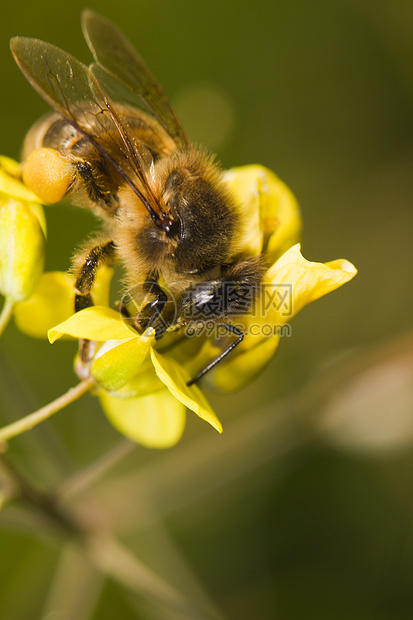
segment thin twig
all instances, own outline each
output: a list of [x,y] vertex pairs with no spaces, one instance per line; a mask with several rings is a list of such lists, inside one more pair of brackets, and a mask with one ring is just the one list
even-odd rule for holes
[[60,503],[55,494],[43,491],[26,478],[4,455],[0,454],[0,464],[13,483],[19,495],[41,513],[47,517],[64,532],[70,535],[98,572],[116,581],[126,589],[145,599],[152,605],[159,606],[173,613],[182,620],[219,620],[217,613],[212,610],[199,609],[197,605],[193,603],[144,564],[110,534],[102,531],[100,527]]
[[61,615],[68,620],[66,613],[70,612],[70,617],[79,620],[89,620],[95,616],[97,606],[104,584],[104,575],[98,572],[85,555],[84,551],[72,541],[67,541],[61,546],[59,559],[51,577],[49,588],[44,606],[38,617],[52,619],[61,614],[55,610],[67,610]]
[[46,492],[31,483],[14,465],[5,455],[0,452],[0,466],[12,483],[15,489],[15,493],[38,511],[47,517],[62,531],[78,536],[83,535],[83,530],[72,515],[59,505],[57,498],[51,493]]
[[63,395],[43,407],[19,420],[0,429],[0,444],[22,433],[31,429],[82,396],[97,384],[93,378],[89,378],[82,381],[76,386],[70,389]]
[[201,609],[141,562],[125,547],[109,534],[101,534],[95,537],[89,535],[85,540],[85,548],[90,559],[101,573],[105,574],[133,592],[143,596],[153,604],[162,606],[170,615],[173,611],[174,616],[183,620],[219,620],[220,617],[215,610]]
[[2,310],[0,314],[0,336],[1,336],[7,325],[12,315],[14,304],[6,299],[3,305]]

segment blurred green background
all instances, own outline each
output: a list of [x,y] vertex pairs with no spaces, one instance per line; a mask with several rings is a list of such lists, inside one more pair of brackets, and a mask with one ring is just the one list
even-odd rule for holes
[[[127,33],[164,87],[191,137],[215,151],[225,167],[258,162],[274,170],[292,189],[301,205],[304,223],[302,254],[310,260],[326,261],[341,257],[352,260],[360,272],[352,283],[304,309],[292,323],[292,337],[282,341],[277,357],[256,382],[236,395],[207,394],[225,427],[222,437],[190,414],[183,440],[172,450],[159,452],[137,447],[116,458],[123,440],[105,419],[96,400],[89,395],[26,436],[12,441],[8,456],[22,472],[43,489],[59,486],[111,449],[117,463],[95,483],[70,495],[72,504],[93,511],[94,501],[108,509],[100,518],[135,555],[202,608],[215,609],[213,617],[236,619],[399,620],[413,618],[413,357],[411,272],[413,263],[413,4],[404,0],[268,1],[245,3],[223,0],[206,2],[117,0],[87,3],[113,20]],[[92,620],[175,617],[170,609],[150,605],[112,580],[103,581],[79,559],[68,559],[60,538],[29,532],[26,507],[16,505],[0,513],[0,618],[6,620]],[[0,119],[1,153],[17,158],[26,130],[48,108],[22,77],[9,52],[8,39],[15,34],[34,36],[59,45],[84,61],[90,59],[78,25],[83,2],[20,1],[3,6],[0,27]],[[29,339],[10,326],[0,341],[0,425],[5,424],[55,398],[76,381],[71,368],[75,344],[63,341],[54,345]],[[73,250],[96,226],[91,215],[69,207],[46,208],[49,231],[47,269],[67,269]]]

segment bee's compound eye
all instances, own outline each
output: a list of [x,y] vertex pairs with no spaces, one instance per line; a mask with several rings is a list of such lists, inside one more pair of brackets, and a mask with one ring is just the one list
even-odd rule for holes
[[66,193],[73,177],[74,172],[73,165],[66,161],[56,149],[46,148],[41,148],[33,151],[29,156],[23,166],[23,181],[44,203],[55,203],[62,199]]

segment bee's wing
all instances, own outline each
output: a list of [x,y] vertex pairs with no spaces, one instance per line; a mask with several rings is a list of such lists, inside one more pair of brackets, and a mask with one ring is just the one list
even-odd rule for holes
[[[98,80],[88,67],[71,55],[53,45],[37,39],[22,37],[11,38],[10,46],[15,59],[26,78],[47,103],[71,123],[73,127],[87,138],[114,167],[139,197],[154,220],[160,215],[160,208],[156,203],[147,184],[144,171],[147,166],[146,153],[140,154],[122,121]],[[147,197],[143,195],[133,180],[134,174],[145,187]]]
[[[135,49],[122,32],[107,19],[92,11],[86,9],[82,15],[82,26],[84,35],[97,64],[91,65],[91,69],[101,83],[115,91],[114,81],[122,86],[123,94],[125,87],[129,92],[128,103],[145,109],[152,114],[178,146],[183,147],[189,146],[189,141],[166,96],[161,87]],[[126,97],[124,93],[121,100],[125,101]]]

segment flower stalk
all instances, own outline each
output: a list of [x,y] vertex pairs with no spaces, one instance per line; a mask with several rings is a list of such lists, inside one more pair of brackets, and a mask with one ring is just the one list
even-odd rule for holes
[[69,389],[67,392],[48,404],[34,412],[0,429],[0,444],[6,442],[15,437],[31,429],[39,424],[78,399],[93,388],[97,384],[93,378],[87,378],[74,387]]

